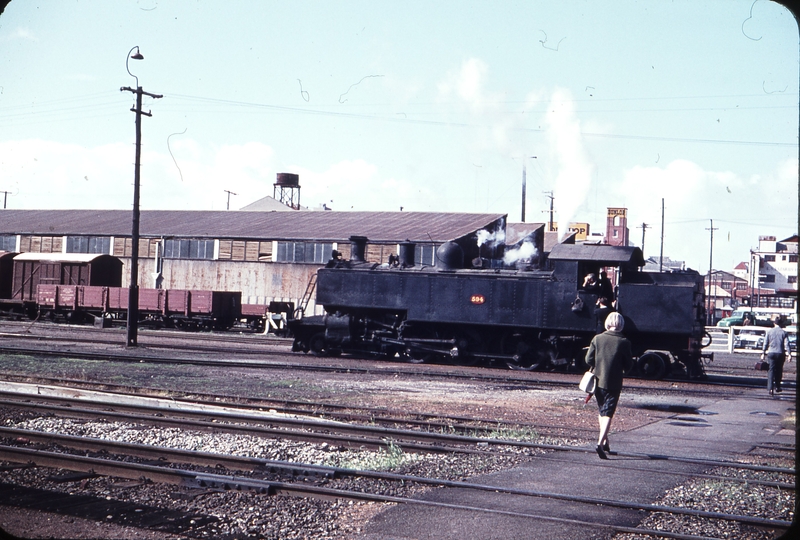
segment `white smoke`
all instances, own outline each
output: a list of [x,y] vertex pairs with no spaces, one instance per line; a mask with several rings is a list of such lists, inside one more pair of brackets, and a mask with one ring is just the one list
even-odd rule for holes
[[476,232],[478,248],[488,243],[490,246],[494,244],[502,244],[505,242],[506,234],[504,228],[500,227],[497,231],[491,232],[484,229],[479,230]]
[[531,264],[538,255],[538,250],[532,241],[528,238],[526,238],[518,245],[505,251],[503,259],[505,265],[509,266],[521,264],[526,265]]
[[569,91],[560,89],[553,93],[546,121],[549,127],[548,133],[559,170],[554,191],[555,204],[558,210],[558,229],[561,241],[568,232],[568,226],[585,200],[590,190],[594,167],[584,147],[580,130],[580,123],[576,116],[573,99]]

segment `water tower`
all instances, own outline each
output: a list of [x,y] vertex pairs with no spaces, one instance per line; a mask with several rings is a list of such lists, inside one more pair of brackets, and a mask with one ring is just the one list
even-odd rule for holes
[[299,175],[290,173],[278,173],[276,183],[273,184],[274,188],[273,194],[273,198],[282,203],[296,210],[300,210],[300,196]]

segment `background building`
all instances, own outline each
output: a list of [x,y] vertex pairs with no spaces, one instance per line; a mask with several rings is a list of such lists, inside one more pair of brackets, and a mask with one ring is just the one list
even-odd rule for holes
[[[480,214],[389,212],[325,212],[291,211],[141,211],[140,223],[138,286],[143,288],[195,289],[241,291],[243,304],[268,304],[273,301],[300,304],[317,269],[329,261],[334,249],[349,258],[350,237],[356,235],[369,238],[366,260],[384,263],[399,251],[398,244],[407,240],[416,243],[417,264],[434,264],[435,249],[444,242],[476,235],[478,230],[492,236],[506,227],[504,214]],[[15,252],[60,253],[101,253],[119,257],[123,262],[123,286],[128,287],[132,249],[131,212],[116,210],[3,210],[0,214],[0,250]],[[311,295],[308,313],[316,311]]]

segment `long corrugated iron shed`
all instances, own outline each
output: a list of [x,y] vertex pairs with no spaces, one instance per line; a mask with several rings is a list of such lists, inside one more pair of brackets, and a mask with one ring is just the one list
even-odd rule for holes
[[[329,211],[263,212],[215,211],[160,211],[141,211],[139,232],[142,237],[230,238],[236,239],[305,240],[342,242],[354,235],[366,236],[371,242],[399,242],[407,239],[416,242],[444,242],[502,222],[507,218],[505,214],[446,213],[418,212],[339,212]],[[12,210],[0,210],[0,234],[71,235],[116,236],[131,237],[132,212],[120,210]]]

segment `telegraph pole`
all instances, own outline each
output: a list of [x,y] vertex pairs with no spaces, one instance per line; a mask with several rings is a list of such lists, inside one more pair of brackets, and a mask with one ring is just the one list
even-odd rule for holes
[[[164,96],[145,92],[142,87],[138,85],[138,78],[134,76],[137,82],[136,90],[130,87],[121,87],[119,91],[128,91],[136,94],[136,106],[130,110],[136,114],[135,126],[136,136],[135,165],[132,225],[132,240],[130,278],[127,320],[126,347],[133,347],[138,346],[138,255],[140,211],[139,207],[140,189],[141,126],[141,115],[151,117],[152,113],[142,111],[142,96],[146,95],[155,99],[161,98]],[[137,48],[137,53],[129,57],[139,60],[144,58],[139,52],[137,47],[133,47],[129,53]]]
[[[521,222],[525,223],[526,215],[526,187],[527,183],[526,176],[526,156],[522,156],[523,166],[522,176],[521,211]],[[537,156],[530,156],[531,159],[536,159]]]
[[649,225],[643,222],[641,226],[639,228],[643,229],[642,230],[642,241],[641,246],[642,252],[644,255],[645,235],[646,229],[651,228]]
[[553,232],[553,225],[554,205],[554,201],[553,191],[542,192],[546,194],[550,200],[549,221],[549,232]]
[[659,272],[663,272],[663,257],[664,235],[664,198],[662,198],[661,226],[661,244],[659,260]]
[[[230,196],[233,195],[235,196],[239,194],[235,193],[234,193],[228,190],[225,190],[223,191],[227,193],[227,203],[226,210],[229,210],[230,204]],[[523,222],[524,220],[524,211],[523,213]]]
[[522,184],[521,205],[521,222],[524,223],[525,221],[526,199],[526,166],[525,159],[523,156]]
[[712,266],[713,260],[713,235],[714,231],[719,229],[713,227],[713,218],[710,221],[710,228],[705,229],[710,231],[710,252],[709,259],[708,282],[708,297],[707,301],[708,305],[707,318],[707,324],[710,325],[713,323],[713,317],[711,287]]

